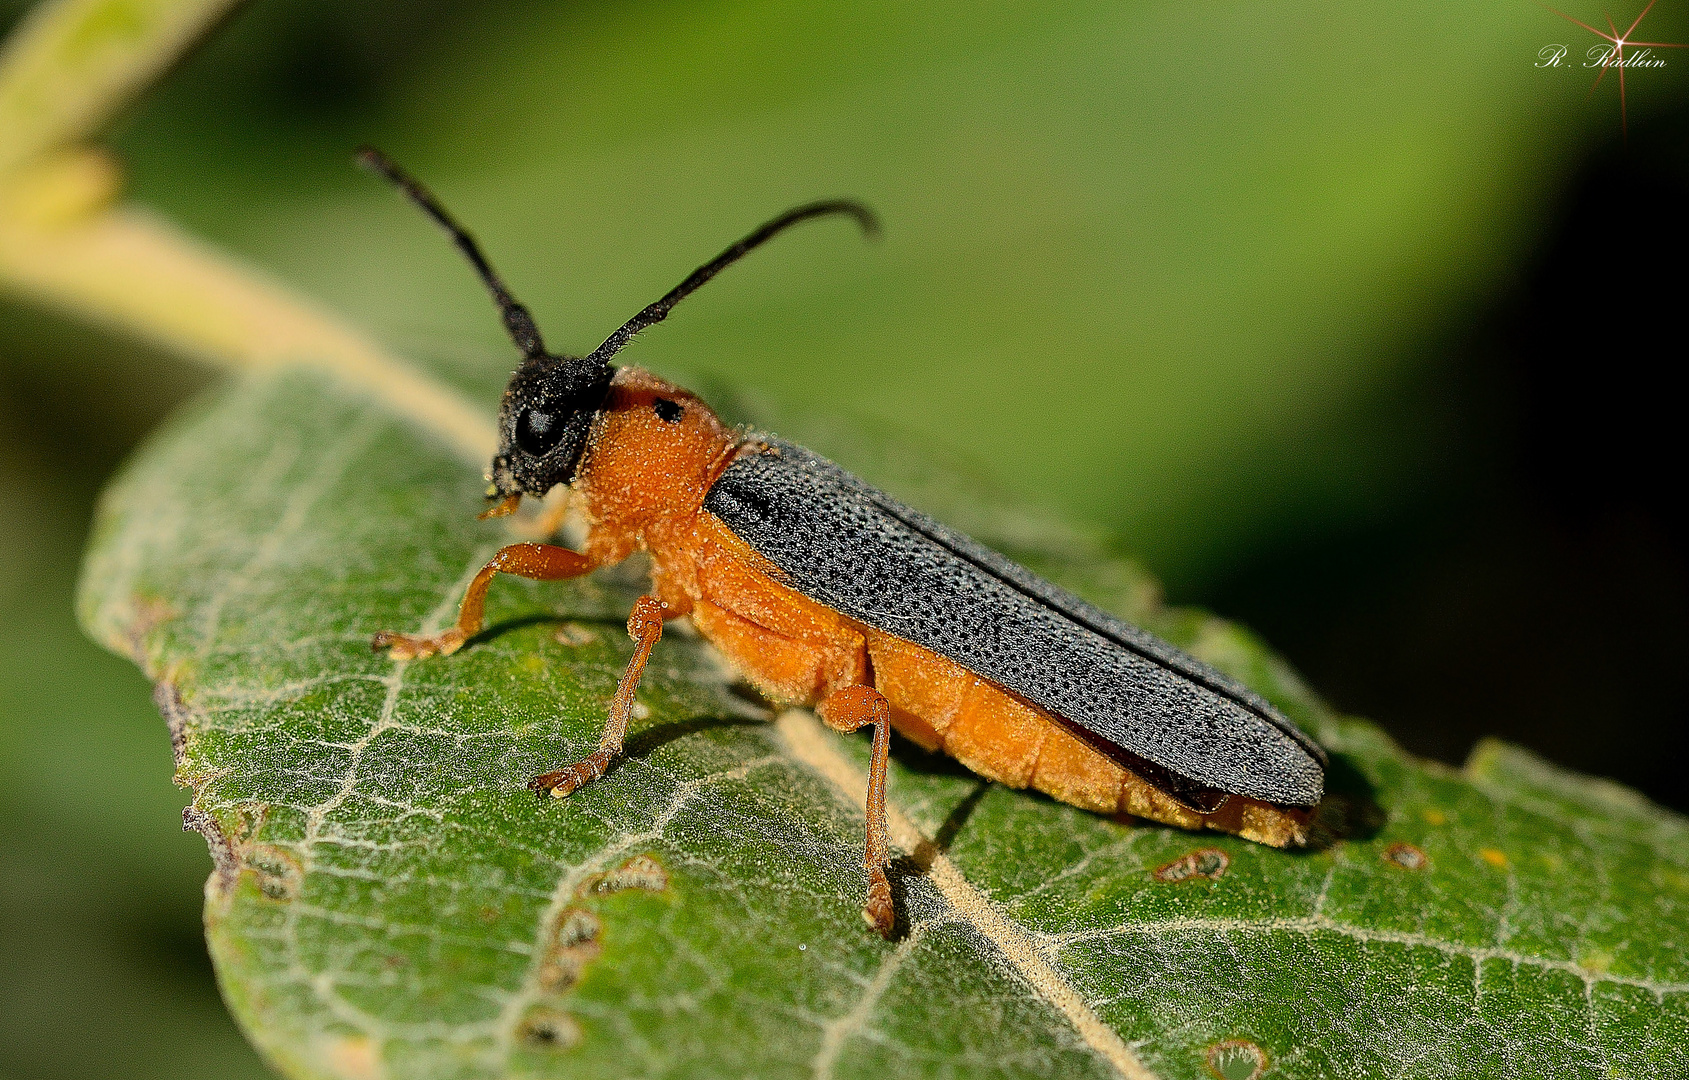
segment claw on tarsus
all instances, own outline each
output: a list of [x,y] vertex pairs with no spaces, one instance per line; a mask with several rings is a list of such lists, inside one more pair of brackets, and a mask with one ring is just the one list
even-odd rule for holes
[[870,926],[888,940],[892,938],[895,928],[895,913],[889,881],[882,869],[875,868],[870,871],[868,892],[863,911],[863,917]]
[[381,631],[374,635],[371,642],[372,649],[376,651],[387,650],[393,659],[400,660],[425,658],[436,655],[446,656],[456,652],[468,637],[460,628],[455,627],[436,635],[409,635],[388,631]]
[[608,750],[600,750],[587,758],[564,768],[537,776],[526,785],[542,800],[548,795],[553,798],[565,798],[580,788],[601,778],[615,755]]

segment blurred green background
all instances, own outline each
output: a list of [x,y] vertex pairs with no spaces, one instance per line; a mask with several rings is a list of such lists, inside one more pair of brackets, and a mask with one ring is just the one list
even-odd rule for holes
[[[1668,378],[1680,363],[1689,180],[1689,56],[1631,76],[1628,144],[1612,85],[1589,94],[1590,71],[1534,67],[1542,45],[1567,42],[1575,60],[1594,39],[1531,3],[1381,5],[1111,4],[500,3],[262,0],[241,12],[111,132],[137,200],[309,294],[493,405],[514,358],[479,287],[434,230],[349,163],[357,143],[377,142],[422,175],[479,234],[554,346],[583,350],[729,240],[785,205],[832,193],[867,198],[887,219],[877,247],[825,225],[784,240],[717,282],[624,354],[628,361],[754,388],[795,407],[881,425],[976,462],[1010,492],[1109,529],[1184,602],[1203,604],[1255,626],[1341,707],[1376,718],[1411,749],[1458,764],[1476,736],[1495,733],[1684,809],[1687,574],[1678,398]],[[77,562],[96,492],[160,417],[218,376],[63,316],[0,297],[0,609],[8,634],[0,665],[0,1077],[230,1077],[263,1073],[218,1003],[198,927],[204,843],[175,830],[186,794],[170,786],[169,744],[140,673],[82,639],[70,615]],[[1689,11],[1667,0],[1645,24],[1653,40],[1689,40]],[[11,27],[23,5],[0,1],[0,27]]]

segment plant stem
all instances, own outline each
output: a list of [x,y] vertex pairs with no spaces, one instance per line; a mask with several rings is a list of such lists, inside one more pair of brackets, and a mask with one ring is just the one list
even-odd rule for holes
[[77,145],[155,77],[233,5],[231,0],[66,0],[38,7],[0,50],[0,285],[99,323],[105,323],[206,362],[236,370],[291,366],[314,367],[379,396],[445,440],[479,467],[495,450],[495,436],[482,411],[290,291],[148,214],[119,204],[121,172],[106,154]]
[[32,9],[0,49],[0,176],[50,151],[84,142],[134,97],[138,95],[235,6],[238,0],[57,0]]

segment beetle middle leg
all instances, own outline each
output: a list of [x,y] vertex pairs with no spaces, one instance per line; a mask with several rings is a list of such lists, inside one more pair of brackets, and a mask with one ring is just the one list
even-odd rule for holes
[[895,916],[889,882],[886,871],[889,861],[886,791],[891,714],[888,700],[877,690],[867,685],[853,685],[831,692],[819,705],[820,716],[829,726],[841,732],[852,732],[868,724],[874,725],[866,804],[866,835],[864,861],[867,872],[868,886],[863,912],[865,920],[883,936],[890,938],[894,930]]
[[585,575],[597,566],[589,556],[564,547],[537,543],[519,543],[503,547],[482,567],[466,591],[455,626],[441,633],[430,636],[414,636],[384,630],[373,636],[372,648],[387,648],[395,659],[404,659],[453,654],[483,626],[485,594],[493,578],[501,572],[536,580],[559,580]]
[[529,784],[530,789],[543,798],[547,793],[556,798],[564,798],[581,787],[602,777],[613,760],[621,754],[625,737],[632,715],[637,687],[652,650],[661,636],[667,605],[655,597],[646,594],[636,602],[627,624],[629,635],[636,641],[636,648],[628,663],[611,704],[597,751],[585,759],[560,769],[537,776]]

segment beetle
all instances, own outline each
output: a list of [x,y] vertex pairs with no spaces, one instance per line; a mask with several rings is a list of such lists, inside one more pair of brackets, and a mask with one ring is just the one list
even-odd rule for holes
[[487,474],[491,518],[564,486],[588,523],[583,550],[530,541],[502,547],[466,590],[455,626],[432,636],[381,631],[372,643],[399,659],[453,653],[482,628],[486,588],[500,572],[540,580],[571,579],[645,549],[652,558],[652,589],[635,603],[626,627],[636,647],[617,686],[596,752],[530,782],[536,795],[561,798],[602,777],[622,750],[641,674],[667,620],[684,615],[763,696],[778,704],[811,706],[840,733],[873,726],[866,813],[864,919],[887,937],[894,930],[885,803],[888,748],[892,728],[927,750],[941,750],[983,777],[1103,814],[1125,814],[1192,829],[1211,828],[1277,847],[1304,844],[1324,786],[1325,752],[1263,697],[1171,645],[1051,584],[983,545],[886,495],[811,451],[768,435],[728,427],[695,395],[640,369],[608,362],[638,332],[663,320],[678,302],[751,250],[799,222],[834,216],[853,218],[869,236],[878,231],[875,216],[857,201],[833,200],[802,205],[769,221],[698,269],[583,357],[549,353],[528,310],[516,301],[471,237],[420,184],[378,151],[365,149],[361,162],[393,183],[450,235],[490,291],[522,359],[500,401],[498,450]]

